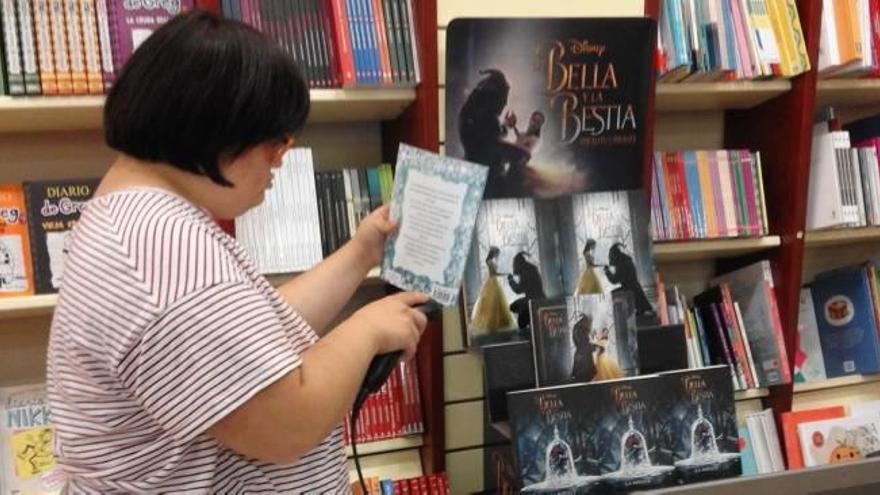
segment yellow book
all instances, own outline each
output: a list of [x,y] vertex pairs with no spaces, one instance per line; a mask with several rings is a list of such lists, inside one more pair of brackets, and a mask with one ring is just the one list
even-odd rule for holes
[[811,70],[811,65],[805,42],[804,34],[795,0],[782,0],[785,8],[784,9],[786,25],[790,28],[792,37],[795,57],[793,61],[794,76],[795,75]]
[[840,59],[840,65],[846,65],[859,61],[862,55],[860,49],[861,43],[856,41],[856,33],[860,33],[854,11],[854,4],[855,0],[837,0],[833,2],[834,8],[834,14]]
[[703,204],[704,214],[706,221],[706,234],[708,238],[717,237],[720,235],[716,217],[717,213],[715,209],[715,198],[712,186],[709,159],[705,151],[696,151],[697,167],[699,179],[701,199]]
[[783,0],[766,0],[769,16],[778,45],[780,58],[780,68],[782,76],[787,77],[791,77],[796,74],[793,68],[793,62],[795,57],[792,37],[788,27],[786,26]]

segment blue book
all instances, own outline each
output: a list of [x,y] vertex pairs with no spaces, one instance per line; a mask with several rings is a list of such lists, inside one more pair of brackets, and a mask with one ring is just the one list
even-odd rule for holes
[[758,474],[756,462],[754,455],[754,450],[747,426],[740,426],[738,429],[741,459],[742,475],[745,476]]
[[380,180],[378,168],[371,167],[367,169],[367,181],[369,197],[370,197],[371,211],[382,205],[382,201]]
[[393,191],[390,209],[390,218],[399,224],[398,230],[387,239],[380,277],[401,289],[425,293],[442,306],[452,306],[457,304],[461,283],[488,174],[488,167],[449,157],[401,144],[398,153]]
[[366,70],[364,62],[364,44],[361,27],[360,16],[357,6],[357,0],[346,0],[346,10],[351,38],[352,55],[354,64],[355,78],[357,84],[364,84],[368,82]]
[[880,345],[868,277],[863,266],[850,266],[818,274],[811,287],[821,346],[828,378],[854,374],[864,374],[880,371]]
[[381,83],[382,79],[382,71],[379,53],[378,43],[376,37],[376,21],[371,0],[360,0],[362,6],[364,31],[366,35],[367,47],[366,51],[371,75],[370,79],[372,83],[377,84]]
[[695,233],[698,238],[704,238],[707,236],[706,231],[706,223],[702,200],[696,154],[694,151],[683,151],[685,177],[691,210],[691,214],[693,219],[696,232]]

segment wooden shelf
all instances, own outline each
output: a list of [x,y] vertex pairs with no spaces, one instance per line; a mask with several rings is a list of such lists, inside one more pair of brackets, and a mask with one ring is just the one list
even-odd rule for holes
[[828,79],[818,81],[816,91],[817,107],[825,106],[846,107],[865,107],[875,105],[880,105],[880,79]]
[[769,396],[769,390],[766,388],[759,388],[757,389],[749,389],[735,392],[735,400],[738,401],[754,400]]
[[805,244],[809,247],[821,247],[850,244],[864,242],[880,241],[880,227],[867,227],[863,228],[836,229],[816,231],[807,231],[805,234]]
[[[45,295],[41,295],[18,297],[0,298],[0,320],[36,316],[48,315],[53,312],[58,298],[57,294],[49,294]],[[379,277],[380,270],[378,267],[370,271],[364,282],[365,284],[374,283],[381,281]],[[276,286],[288,280],[295,275],[274,275],[266,277]]]
[[[410,436],[395,438],[387,440],[358,444],[358,452],[359,456],[370,455],[417,448],[423,446],[423,439],[422,435],[412,435]],[[353,452],[350,445],[345,446],[347,457],[353,457]]]
[[794,393],[802,393],[820,390],[824,390],[865,384],[876,383],[880,386],[880,374],[874,374],[870,375],[852,375],[840,377],[814,382],[798,383],[794,385]]
[[765,237],[729,239],[712,239],[676,242],[666,241],[659,241],[654,243],[654,251],[655,259],[659,262],[674,262],[700,260],[737,256],[767,250],[779,246],[781,242],[779,236],[767,236]]
[[656,88],[656,111],[661,112],[671,112],[701,110],[745,109],[756,106],[790,90],[792,84],[787,80],[771,80],[769,81],[746,81],[658,84]]
[[[53,97],[0,97],[0,132],[27,132],[89,130],[101,130],[104,96],[57,96]],[[361,89],[324,89],[311,91],[311,108],[309,123],[372,121],[390,120],[398,116],[415,100],[415,88],[365,88]]]
[[0,298],[0,320],[5,319],[51,314],[57,302],[57,294],[49,294],[47,295],[41,295],[18,297]]

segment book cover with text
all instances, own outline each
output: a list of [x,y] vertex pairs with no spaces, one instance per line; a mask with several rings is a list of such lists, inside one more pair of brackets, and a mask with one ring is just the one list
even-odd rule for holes
[[489,166],[490,172],[485,197],[555,197],[581,191],[629,190],[643,188],[642,173],[650,156],[646,151],[647,102],[654,89],[652,59],[656,43],[656,24],[652,19],[637,18],[497,19],[454,19],[446,30],[446,153]]

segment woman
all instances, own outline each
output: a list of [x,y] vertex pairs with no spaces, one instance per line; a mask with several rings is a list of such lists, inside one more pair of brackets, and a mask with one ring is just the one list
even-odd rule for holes
[[49,399],[56,430],[56,453],[70,492],[279,493],[348,491],[348,479],[340,426],[374,354],[402,350],[413,355],[426,318],[410,306],[427,302],[422,294],[402,293],[369,304],[331,330],[329,326],[371,267],[379,262],[385,237],[394,229],[383,208],[366,217],[350,242],[312,270],[276,290],[259,274],[241,246],[216,226],[211,218],[230,219],[259,204],[308,112],[310,92],[298,69],[267,37],[240,23],[197,11],[176,17],[152,34],[131,57],[107,98],[104,117],[106,143],[119,153],[72,232],[64,279],[51,329],[48,370]]
[[575,293],[575,296],[591,294],[602,294],[602,289],[600,281],[594,270],[595,267],[600,266],[595,263],[594,251],[596,246],[596,241],[591,238],[587,238],[582,252],[586,265],[584,270],[579,277]]
[[482,332],[490,333],[498,330],[511,328],[513,324],[512,316],[509,311],[505,295],[497,279],[500,274],[497,267],[497,260],[500,254],[500,248],[491,245],[485,261],[488,271],[488,275],[481,289],[474,311],[472,322],[474,328]]

